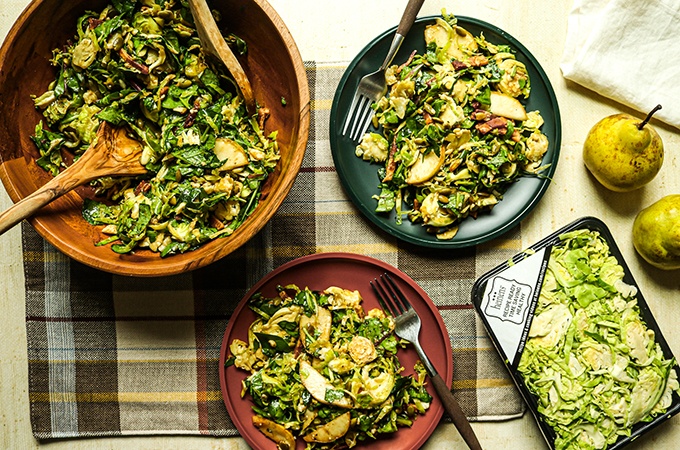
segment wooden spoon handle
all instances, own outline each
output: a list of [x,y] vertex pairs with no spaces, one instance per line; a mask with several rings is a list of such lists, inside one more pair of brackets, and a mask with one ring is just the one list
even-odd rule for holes
[[205,48],[207,52],[212,54],[217,57],[223,62],[234,78],[244,98],[249,113],[253,115],[256,111],[255,100],[249,80],[242,67],[224,39],[205,0],[189,0],[189,4],[201,43]]
[[22,220],[31,216],[41,208],[62,195],[87,181],[81,177],[79,173],[67,169],[58,176],[54,178],[37,190],[12,206],[0,214],[0,236]]
[[104,121],[98,128],[96,139],[77,161],[43,186],[11,207],[0,215],[0,235],[50,202],[77,187],[102,176],[113,175],[126,176],[140,175],[146,173],[146,168],[140,164],[140,158],[143,148],[139,142],[127,136],[124,128],[112,126]]
[[455,426],[468,446],[472,450],[481,450],[482,448],[472,428],[463,411],[444,381],[439,374],[431,376],[431,381],[441,400],[445,409],[451,418]]

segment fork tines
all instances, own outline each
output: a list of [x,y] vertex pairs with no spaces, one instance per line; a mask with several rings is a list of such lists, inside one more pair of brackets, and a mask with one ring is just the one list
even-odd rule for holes
[[375,279],[369,282],[375,293],[382,307],[389,312],[392,316],[396,317],[411,309],[411,305],[389,275],[386,273]]
[[357,94],[354,98],[352,103],[343,128],[342,134],[346,136],[349,127],[351,126],[349,137],[353,141],[359,141],[368,128],[371,119],[373,115],[373,111],[371,107],[372,102],[368,97]]

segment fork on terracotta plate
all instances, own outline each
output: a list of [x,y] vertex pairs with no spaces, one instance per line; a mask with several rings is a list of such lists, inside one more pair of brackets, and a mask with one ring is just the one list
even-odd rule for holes
[[471,450],[477,450],[482,448],[469,422],[449,388],[432,364],[423,349],[419,341],[419,335],[421,327],[421,319],[401,290],[387,273],[375,278],[370,283],[382,307],[395,318],[395,332],[397,336],[412,343],[418,355],[423,363],[435,389],[441,400],[445,409],[464,440]]

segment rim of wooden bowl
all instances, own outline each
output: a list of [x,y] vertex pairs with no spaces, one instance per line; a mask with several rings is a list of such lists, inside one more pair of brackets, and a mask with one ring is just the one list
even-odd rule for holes
[[[71,192],[50,204],[28,220],[41,236],[60,251],[77,261],[89,266],[118,275],[145,277],[173,275],[203,267],[228,255],[241,247],[261,230],[279,208],[290,191],[302,164],[307,144],[310,122],[310,99],[306,71],[296,43],[282,19],[266,0],[222,0],[213,4],[214,8],[223,11],[239,11],[239,22],[227,22],[234,26],[268,28],[277,34],[274,39],[287,53],[269,55],[269,57],[290,62],[291,66],[284,69],[293,75],[294,80],[287,79],[291,99],[281,95],[286,101],[273,102],[272,94],[266,105],[271,111],[267,132],[277,128],[276,124],[291,127],[291,123],[286,121],[279,123],[277,112],[284,120],[291,112],[297,120],[290,130],[290,135],[279,132],[279,146],[282,153],[293,154],[288,158],[282,158],[267,182],[258,206],[244,223],[229,237],[213,240],[192,251],[163,258],[147,249],[119,256],[107,246],[95,247],[95,243],[103,238],[98,227],[87,224],[80,213],[82,201],[79,191]],[[29,134],[14,138],[20,148],[4,149],[0,153],[0,177],[11,199],[16,203],[51,178],[33,162],[36,151]],[[36,12],[41,8],[49,7],[51,0],[35,0],[28,5],[10,30],[0,50],[0,85],[16,78],[15,67],[9,67],[8,57],[31,30]],[[262,59],[267,56],[263,50],[251,58],[255,47],[250,45],[248,57],[240,59],[253,84],[256,98],[260,99],[258,86],[286,91],[284,84],[274,86],[262,77],[262,70],[267,69]],[[16,102],[30,99],[4,98],[0,97],[0,110],[6,113],[19,107]],[[7,145],[11,131],[0,122],[0,145]],[[80,10],[96,8],[89,2],[83,1],[78,4]],[[52,8],[65,8],[60,1],[52,2]],[[76,208],[78,217],[72,213]],[[32,47],[28,51],[39,51]]]

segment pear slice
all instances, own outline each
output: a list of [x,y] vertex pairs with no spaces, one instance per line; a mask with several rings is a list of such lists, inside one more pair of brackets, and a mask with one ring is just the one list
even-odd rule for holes
[[243,148],[236,142],[227,138],[220,137],[216,139],[213,151],[217,157],[219,161],[224,163],[220,168],[220,170],[233,170],[247,165],[249,162],[247,154]]
[[315,399],[324,404],[331,404],[343,408],[350,408],[353,406],[351,398],[346,395],[334,399],[330,401],[326,399],[326,392],[329,390],[337,391],[338,389],[331,384],[324,376],[315,369],[306,361],[301,361],[299,365],[299,373],[302,384],[310,393]]
[[434,24],[428,25],[425,27],[424,34],[424,40],[428,45],[434,41],[438,48],[442,48],[446,46],[451,36],[450,37],[451,27],[447,23],[440,19],[436,19]]
[[426,26],[424,33],[424,40],[428,44],[434,41],[438,48],[446,49],[447,55],[460,61],[466,59],[466,51],[470,53],[477,51],[478,47],[473,35],[465,29],[458,26],[452,27],[447,23],[441,19],[437,19],[435,24]]
[[[464,50],[473,53],[477,51],[478,47],[473,35],[467,30],[461,27],[457,26],[454,29],[453,43],[448,52],[452,57],[457,55],[451,55],[452,52],[451,47],[455,47],[458,51],[462,60],[465,55]],[[453,53],[458,53],[454,51]]]
[[325,424],[315,429],[310,433],[304,436],[303,438],[306,442],[329,443],[334,441],[344,436],[348,432],[351,421],[350,411],[342,414]]
[[318,307],[316,314],[316,325],[319,332],[319,339],[327,343],[330,339],[331,330],[332,324],[332,316],[329,310],[322,307]]
[[492,114],[514,120],[523,121],[527,120],[528,117],[525,109],[521,103],[515,98],[499,92],[491,91],[490,96],[490,100],[491,104],[489,110]]
[[[329,310],[322,307],[318,307],[316,313],[310,317],[303,314],[301,315],[299,323],[300,332],[300,336],[304,336],[304,330],[313,330],[311,334],[318,331],[318,337],[317,341],[328,343],[330,339],[331,328],[332,324],[332,316]],[[307,339],[302,339],[303,344],[306,348]]]
[[290,431],[281,425],[269,419],[257,415],[252,418],[253,425],[266,436],[277,444],[278,448],[282,450],[294,450],[296,446],[295,438]]
[[424,183],[436,175],[443,164],[445,159],[445,149],[441,148],[438,155],[433,151],[428,152],[424,156],[420,155],[417,158],[415,163],[411,167],[406,181],[408,184],[415,185]]

